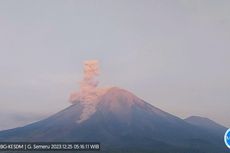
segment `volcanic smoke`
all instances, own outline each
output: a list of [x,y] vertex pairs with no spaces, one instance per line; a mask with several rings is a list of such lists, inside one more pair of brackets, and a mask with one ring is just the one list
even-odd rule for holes
[[77,102],[78,101],[94,101],[97,96],[97,87],[99,83],[99,82],[97,79],[97,78],[99,74],[99,62],[96,60],[86,60],[88,61],[84,61],[84,74],[83,79],[80,83],[80,90],[79,92],[75,92],[70,95],[70,102],[73,103]]
[[96,112],[96,107],[99,101],[99,98],[108,90],[105,88],[97,88],[99,82],[97,79],[97,78],[99,74],[99,62],[96,60],[86,60],[88,61],[84,61],[84,76],[82,81],[80,81],[80,91],[72,93],[70,96],[70,102],[73,104],[80,102],[83,107],[82,114],[81,114],[79,119],[75,122],[80,123],[86,120],[93,114]]
[[97,60],[91,60],[89,61],[85,61],[84,64],[84,77],[82,81],[81,80],[80,88],[82,92],[87,92],[85,93],[93,91],[97,86],[99,82],[96,79],[96,78],[99,74],[99,65]]

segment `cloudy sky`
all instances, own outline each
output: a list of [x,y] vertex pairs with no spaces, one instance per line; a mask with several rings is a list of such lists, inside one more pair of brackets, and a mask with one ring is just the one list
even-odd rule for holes
[[127,89],[153,105],[182,118],[192,115],[197,115],[207,117],[230,128],[230,70],[230,1],[226,0],[173,0],[131,0],[74,0],[20,0],[0,1],[0,129],[12,128],[44,118],[69,106],[68,99],[70,92],[79,88],[78,81],[82,79],[83,60],[98,59],[100,63],[100,86],[117,86]]

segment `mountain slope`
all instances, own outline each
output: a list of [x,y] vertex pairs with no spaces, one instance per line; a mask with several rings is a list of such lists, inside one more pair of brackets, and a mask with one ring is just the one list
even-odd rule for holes
[[198,116],[193,116],[189,117],[183,120],[187,121],[186,122],[196,126],[200,128],[202,128],[208,130],[210,132],[215,133],[219,133],[223,135],[224,135],[225,131],[226,133],[227,128],[207,118],[202,117]]
[[228,152],[218,134],[214,133],[211,134],[204,129],[193,125],[179,118],[161,110],[151,105],[140,99],[128,91],[114,87],[109,89],[93,103],[79,101],[62,111],[46,119],[27,126],[0,132],[0,141],[82,141],[80,142],[88,141],[101,142],[102,148],[102,152],[160,152],[165,153],[169,152],[182,153],[187,152],[206,153],[211,153]]

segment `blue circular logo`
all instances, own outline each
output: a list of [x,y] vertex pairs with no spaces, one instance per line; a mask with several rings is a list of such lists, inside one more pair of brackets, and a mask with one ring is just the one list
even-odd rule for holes
[[230,129],[228,129],[225,134],[224,139],[226,145],[230,150]]

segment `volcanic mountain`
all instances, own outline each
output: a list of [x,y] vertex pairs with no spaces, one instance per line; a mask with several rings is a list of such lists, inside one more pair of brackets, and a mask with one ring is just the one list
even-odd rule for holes
[[60,142],[101,142],[101,152],[116,152],[122,153],[133,152],[170,153],[223,153],[228,152],[222,139],[224,134],[223,131],[219,132],[209,132],[204,128],[188,122],[161,110],[142,100],[126,90],[114,87],[107,90],[97,98],[96,102],[77,101],[69,107],[44,120],[25,126],[0,132],[0,141],[35,142],[51,142],[55,141]]
[[189,123],[204,129],[207,131],[214,133],[219,133],[221,136],[222,138],[222,134],[226,132],[226,127],[223,126],[207,118],[196,116],[192,116],[185,119],[185,121]]

